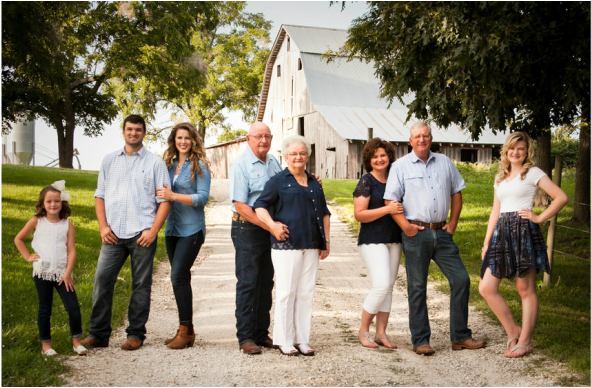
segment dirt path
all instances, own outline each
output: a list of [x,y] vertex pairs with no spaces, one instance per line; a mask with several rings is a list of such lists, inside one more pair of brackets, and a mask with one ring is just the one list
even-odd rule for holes
[[234,251],[230,236],[231,215],[227,180],[213,180],[211,194],[215,199],[207,208],[207,238],[199,257],[192,270],[192,282],[194,294],[194,318],[197,340],[194,347],[183,350],[169,350],[163,344],[164,339],[175,333],[177,326],[177,312],[169,277],[171,269],[166,261],[162,263],[155,274],[147,339],[140,350],[133,352],[121,351],[120,346],[125,340],[124,329],[117,330],[112,337],[109,348],[92,350],[87,357],[71,357],[66,363],[72,367],[72,372],[64,377],[68,386],[552,386],[559,385],[560,378],[570,378],[570,371],[538,352],[524,359],[508,359],[502,356],[505,344],[505,337],[501,327],[494,325],[479,313],[471,311],[469,324],[476,338],[488,340],[489,346],[481,350],[452,352],[449,340],[449,296],[436,291],[432,284],[429,289],[429,309],[432,332],[431,344],[437,353],[430,357],[413,354],[408,325],[405,270],[401,268],[397,279],[388,333],[399,348],[395,350],[362,348],[357,339],[361,305],[370,287],[366,269],[358,253],[355,239],[333,211],[331,223],[332,252],[328,259],[321,263],[315,296],[311,342],[317,353],[315,357],[282,357],[277,350],[267,350],[260,356],[247,356],[239,353],[235,332],[235,296]]

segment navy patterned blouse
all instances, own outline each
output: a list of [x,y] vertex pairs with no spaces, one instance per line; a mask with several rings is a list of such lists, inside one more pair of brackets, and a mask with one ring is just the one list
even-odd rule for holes
[[[361,223],[361,226],[358,241],[358,245],[365,244],[376,244],[401,243],[401,229],[392,218],[390,214],[388,214],[374,221],[366,223]],[[366,173],[360,180],[353,194],[353,198],[362,196],[370,199],[368,206],[368,210],[380,208],[384,205],[384,194],[387,183],[382,183],[375,178],[371,173]]]

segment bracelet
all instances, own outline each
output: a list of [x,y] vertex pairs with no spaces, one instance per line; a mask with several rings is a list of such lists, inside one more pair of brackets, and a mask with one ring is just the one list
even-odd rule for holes
[[489,247],[487,246],[483,246],[482,249],[482,251],[484,251]]

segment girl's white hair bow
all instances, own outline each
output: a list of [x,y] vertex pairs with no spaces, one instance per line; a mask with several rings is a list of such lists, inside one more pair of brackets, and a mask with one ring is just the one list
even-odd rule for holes
[[65,190],[65,180],[59,180],[50,185],[57,190],[60,191],[61,195],[61,199],[62,201],[66,201],[70,200],[71,197],[68,191]]

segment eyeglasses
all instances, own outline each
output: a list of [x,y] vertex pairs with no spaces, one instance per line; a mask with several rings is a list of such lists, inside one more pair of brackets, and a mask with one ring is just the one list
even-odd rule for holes
[[302,153],[288,153],[287,156],[294,157],[298,156],[298,155],[303,158],[308,156],[309,155],[305,152],[300,152]]
[[251,137],[252,137],[258,141],[261,141],[263,138],[269,141],[271,140],[273,136],[271,135],[251,135]]

